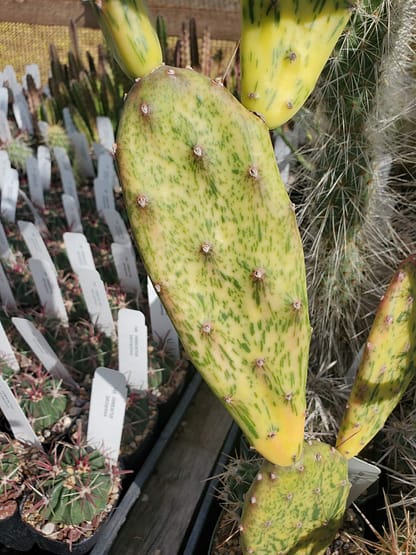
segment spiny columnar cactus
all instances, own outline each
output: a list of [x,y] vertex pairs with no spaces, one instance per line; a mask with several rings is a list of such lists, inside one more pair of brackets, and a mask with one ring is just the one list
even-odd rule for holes
[[310,157],[313,167],[302,172],[306,179],[298,180],[302,206],[299,210],[299,221],[303,236],[307,263],[311,316],[316,338],[312,353],[318,365],[337,360],[341,367],[339,371],[345,371],[360,347],[384,285],[387,273],[410,250],[414,240],[407,210],[398,217],[397,208],[403,202],[398,191],[389,185],[391,161],[395,162],[401,140],[399,123],[406,110],[403,99],[408,103],[409,59],[412,49],[416,19],[416,5],[414,1],[363,0],[358,3],[345,33],[338,42],[334,54],[325,68],[310,107],[315,111],[314,125],[318,127],[317,139],[313,142]]
[[349,18],[351,5],[350,0],[322,0],[318,1],[304,0],[241,0],[242,24],[240,49],[241,69],[241,101],[249,109],[260,114],[271,128],[280,126],[292,117],[298,111],[312,91],[326,62]]
[[95,0],[93,3],[99,23],[114,56],[127,75],[134,79],[145,75],[162,63],[162,51],[157,34],[150,20],[145,0]]
[[259,118],[249,112],[219,83],[190,70],[162,66],[135,84],[127,98],[118,132],[117,160],[130,222],[150,276],[180,336],[188,355],[246,434],[251,444],[272,462],[289,465],[300,456],[303,440],[305,389],[310,331],[302,250],[293,209],[279,176],[267,127]]
[[344,514],[349,488],[347,461],[336,449],[320,442],[310,442],[305,444],[302,456],[296,464],[289,468],[284,468],[265,462],[248,492],[241,523],[241,535],[244,554],[272,555],[281,554],[314,555],[323,554],[338,530]]

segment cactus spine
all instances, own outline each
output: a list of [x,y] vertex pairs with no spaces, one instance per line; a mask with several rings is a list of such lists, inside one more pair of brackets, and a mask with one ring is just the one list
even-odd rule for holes
[[162,63],[162,51],[156,31],[151,22],[145,0],[94,0],[92,1],[101,28],[115,58],[125,73],[132,79],[144,76]]
[[241,100],[246,107],[262,116],[270,128],[278,127],[291,118],[298,111],[312,91],[327,60],[350,16],[350,1],[326,0],[315,2],[308,0],[281,0],[277,1],[241,0],[242,24],[240,49],[241,63]]
[[267,128],[257,117],[247,112],[223,86],[191,70],[162,67],[136,83],[128,95],[118,130],[117,160],[130,222],[148,271],[191,359],[247,435],[252,445],[271,461],[284,465],[291,464],[300,454],[302,448],[305,404],[305,388],[310,330],[308,316],[303,256],[293,209],[279,177]]

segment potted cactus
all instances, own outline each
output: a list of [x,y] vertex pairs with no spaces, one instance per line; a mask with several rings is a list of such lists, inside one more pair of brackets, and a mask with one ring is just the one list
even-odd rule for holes
[[[137,80],[126,99],[118,129],[116,158],[129,220],[147,270],[179,334],[187,354],[241,428],[249,443],[265,459],[245,499],[240,531],[243,554],[323,554],[334,537],[345,511],[349,489],[348,460],[360,452],[381,428],[414,375],[415,349],[413,302],[415,291],[415,257],[408,258],[396,273],[379,308],[366,347],[335,446],[314,440],[304,441],[305,396],[310,334],[304,257],[293,206],[279,177],[268,128],[281,124],[299,108],[311,90],[350,13],[350,3],[331,2],[242,2],[242,103],[257,114],[249,111],[224,88],[222,81],[212,81],[191,70],[161,65],[160,49],[142,3],[106,0],[93,3],[117,58],[121,56],[126,32],[135,48],[129,60],[128,73]],[[322,36],[328,37],[327,50],[322,50]],[[134,11],[135,18],[126,17],[130,10]],[[311,66],[312,55],[317,65]]]
[[[119,494],[120,484],[120,473],[99,451],[75,445],[57,444],[49,456],[41,452],[32,455],[28,464],[28,476],[26,482],[27,493],[21,507],[22,520],[36,531],[36,541],[40,547],[56,553],[85,553],[92,547],[88,539],[92,537],[101,523],[105,520],[114,508]],[[32,467],[37,467],[37,471]]]

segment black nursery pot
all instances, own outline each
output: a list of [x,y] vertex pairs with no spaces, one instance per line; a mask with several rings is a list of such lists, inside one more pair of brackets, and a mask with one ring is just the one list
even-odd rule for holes
[[90,536],[79,540],[71,544],[67,542],[49,538],[36,529],[28,525],[24,524],[30,531],[32,539],[32,547],[35,543],[40,551],[51,553],[58,555],[83,555],[90,552],[99,539],[105,527],[107,521],[111,517],[112,513],[109,513],[107,517],[102,521],[95,532]]
[[35,542],[34,536],[31,530],[21,519],[18,507],[17,505],[15,512],[9,517],[0,520],[0,532],[1,544],[10,549],[23,552],[31,550]]

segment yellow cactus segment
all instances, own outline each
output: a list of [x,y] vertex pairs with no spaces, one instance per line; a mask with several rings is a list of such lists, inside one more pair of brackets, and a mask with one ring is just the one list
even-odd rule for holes
[[108,45],[121,68],[130,78],[135,79],[145,76],[162,63],[162,50],[157,35],[150,18],[145,0],[95,0],[94,5],[98,20]]
[[117,162],[130,224],[146,268],[175,327],[190,359],[245,433],[250,444],[273,463],[288,466],[301,455],[306,402],[305,394],[310,332],[303,251],[294,210],[278,172],[269,131],[260,119],[245,109],[225,87],[191,70],[162,66],[135,84],[126,100],[117,135]]
[[261,115],[270,128],[276,128],[290,119],[301,107],[313,89],[321,72],[350,16],[350,3],[345,0],[281,0],[277,2],[273,0],[241,0],[242,14],[242,28],[240,49],[241,63],[241,101],[248,109]]
[[410,257],[402,265],[393,278],[387,291],[378,309],[366,346],[337,439],[337,449],[348,459],[357,455],[382,427],[416,373],[416,320],[414,299],[416,298],[416,257]]

